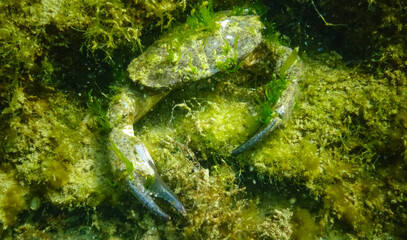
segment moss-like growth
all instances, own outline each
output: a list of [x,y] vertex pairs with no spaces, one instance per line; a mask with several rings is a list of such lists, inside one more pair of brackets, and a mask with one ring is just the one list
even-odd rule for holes
[[317,227],[316,226],[315,221],[312,216],[310,212],[306,209],[297,209],[295,210],[293,218],[295,231],[292,237],[297,240],[303,239],[304,240],[310,240],[315,239]]
[[206,30],[210,31],[214,30],[218,27],[215,21],[213,9],[213,4],[212,0],[208,2],[206,1],[202,3],[198,7],[193,9],[191,12],[191,14],[187,17],[186,22],[195,32],[195,29]]
[[[25,86],[35,87],[39,85],[56,86],[61,82],[61,71],[71,71],[77,60],[87,55],[91,57],[113,60],[114,51],[121,48],[136,50],[142,49],[140,39],[143,28],[149,27],[152,22],[158,19],[161,26],[168,25],[173,18],[172,13],[177,15],[176,11],[185,10],[186,1],[154,1],[150,0],[136,1],[124,1],[120,0],[106,1],[81,0],[69,1],[50,0],[46,1],[7,1],[0,4],[0,35],[1,44],[0,49],[0,74],[2,83],[0,89],[0,108],[6,107],[5,101],[11,98],[8,86],[13,82],[17,81]],[[82,79],[69,79],[69,81],[87,82],[88,78]],[[80,55],[79,49],[86,54]]]
[[[292,232],[290,220],[292,215],[291,211],[282,206],[274,208],[260,205],[256,200],[247,197],[245,189],[238,186],[235,170],[231,166],[238,166],[228,158],[232,149],[247,139],[261,125],[257,120],[258,107],[254,96],[265,91],[261,89],[255,90],[246,86],[240,77],[248,79],[251,74],[243,73],[220,75],[217,83],[211,84],[201,83],[170,93],[169,97],[160,104],[155,111],[147,115],[136,124],[136,133],[146,145],[152,156],[161,175],[180,198],[187,210],[186,223],[182,220],[176,221],[174,226],[168,225],[165,230],[165,236],[169,238],[175,238],[181,233],[186,240],[198,236],[211,239],[219,239],[227,237],[234,239],[256,239],[260,238],[281,239],[289,239]],[[177,230],[181,226],[181,230]]]
[[[233,56],[226,59],[222,62],[218,62],[216,63],[216,67],[221,71],[228,73],[228,74],[236,72],[239,69],[243,63],[243,61],[239,62],[236,48],[237,50],[237,42],[239,38],[239,36],[238,36],[234,39],[233,52]],[[224,51],[226,56],[228,55],[232,48],[226,40],[224,45],[223,50]]]
[[15,166],[16,172],[20,179],[30,186],[35,187],[43,186],[43,195],[55,204],[66,206],[88,205],[97,206],[105,199],[110,188],[104,178],[111,178],[104,151],[101,147],[101,136],[91,130],[96,124],[86,111],[72,100],[68,101],[60,92],[46,91],[40,96],[27,95],[22,88],[16,88],[12,102],[12,105],[3,112],[3,119],[9,121],[11,127],[6,130],[6,147],[4,151],[6,160]]
[[193,113],[190,118],[185,118],[180,129],[184,129],[187,131],[179,133],[190,137],[192,143],[195,149],[199,149],[210,157],[210,153],[214,153],[228,155],[234,148],[246,140],[254,132],[255,132],[259,125],[257,121],[256,110],[254,106],[249,104],[246,102],[235,99],[228,99],[216,97],[215,96],[203,104],[203,105],[198,111]]
[[[118,239],[145,238],[189,239],[201,237],[247,239],[328,238],[405,239],[406,214],[407,111],[404,105],[407,100],[406,59],[406,7],[390,1],[372,0],[352,3],[348,1],[314,1],[319,11],[329,22],[346,24],[347,28],[333,28],[324,24],[307,1],[285,1],[282,9],[277,1],[263,1],[273,5],[271,16],[279,22],[275,25],[283,30],[293,26],[295,33],[290,37],[293,45],[308,43],[309,49],[326,49],[331,46],[341,50],[341,54],[362,64],[367,73],[343,66],[344,62],[335,53],[312,56],[306,60],[307,74],[302,85],[303,91],[290,121],[259,145],[235,160],[227,156],[230,151],[254,132],[258,125],[255,95],[263,96],[264,91],[255,77],[249,87],[229,84],[230,76],[222,76],[224,82],[213,86],[213,80],[178,91],[138,125],[138,134],[148,146],[163,178],[185,203],[188,214],[186,218],[179,217],[169,208],[164,209],[173,215],[173,222],[165,223],[158,221],[128,194],[110,186],[107,181],[114,182],[106,157],[107,139],[98,132],[97,120],[87,113],[86,101],[78,102],[78,92],[68,92],[40,86],[56,86],[62,75],[72,71],[71,66],[80,56],[76,53],[65,57],[62,53],[81,48],[83,53],[94,52],[83,63],[88,64],[100,53],[108,60],[119,47],[139,49],[142,30],[152,23],[168,28],[181,11],[193,8],[184,1],[118,1],[97,1],[89,0],[51,1],[8,1],[0,4],[0,103],[2,136],[0,151],[0,219],[2,226],[13,230],[0,230],[1,237],[7,239],[30,238],[88,238],[93,237]],[[248,174],[253,182],[270,182],[268,190],[279,187],[275,182],[290,183],[295,189],[286,188],[276,192],[289,196],[268,206],[256,199],[272,201],[265,193],[255,193],[256,185],[246,184]],[[305,31],[298,31],[298,25],[299,13],[307,13]],[[310,200],[302,202],[293,198],[298,190]],[[214,6],[231,6],[235,1],[214,1]],[[67,78],[66,84],[76,81],[89,82],[89,78]],[[198,74],[197,66],[188,61],[189,72]],[[178,61],[175,50],[167,60],[173,64]],[[101,203],[112,197],[108,207],[101,207]],[[333,32],[343,40],[339,46]],[[312,12],[303,10],[304,3]],[[242,8],[238,12],[246,14],[246,9]],[[304,35],[296,37],[297,32]]]
[[182,139],[182,135],[175,134],[183,125],[178,125],[177,130],[166,127],[164,123],[158,125],[157,122],[143,126],[143,133],[139,135],[147,145],[158,168],[165,181],[171,183],[170,187],[175,191],[188,210],[185,221],[177,218],[174,226],[171,222],[165,229],[165,236],[170,239],[182,238],[187,239],[194,238],[198,236],[210,239],[221,239],[227,237],[234,239],[257,239],[261,238],[278,239],[289,239],[292,231],[290,221],[293,212],[283,208],[260,208],[256,202],[245,198],[245,189],[238,187],[234,171],[220,158],[216,156],[218,164],[209,169],[202,168],[199,163],[190,145]]
[[[407,189],[398,184],[405,179],[397,174],[385,177],[382,173],[393,171],[395,166],[406,168],[403,155],[406,146],[403,141],[407,133],[405,127],[394,127],[399,116],[403,115],[403,104],[407,99],[407,78],[403,75],[393,75],[391,79],[378,78],[341,66],[336,55],[324,55],[323,60],[331,62],[331,66],[315,61],[306,61],[306,73],[303,84],[304,88],[295,111],[290,120],[285,126],[265,140],[264,144],[240,157],[241,162],[254,167],[260,175],[281,179],[289,179],[299,185],[306,187],[315,198],[323,201],[327,212],[322,214],[329,214],[328,219],[337,218],[352,227],[355,236],[371,238],[396,229],[398,223],[405,213],[401,208],[405,201],[395,196],[390,196],[385,192],[403,192]],[[397,215],[387,214],[387,209],[391,208],[391,200],[398,206]],[[388,225],[383,226],[381,221],[392,222]],[[319,222],[327,227],[329,222]],[[391,179],[391,183],[384,183]],[[335,69],[329,67],[335,65]]]
[[17,221],[17,215],[28,208],[27,199],[27,195],[29,194],[29,190],[27,186],[25,186],[18,182],[15,171],[11,170],[9,166],[2,163],[0,173],[0,193],[0,227],[6,229]]

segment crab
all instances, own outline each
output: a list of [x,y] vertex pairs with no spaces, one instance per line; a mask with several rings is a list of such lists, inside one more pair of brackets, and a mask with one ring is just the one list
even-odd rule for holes
[[[165,220],[170,220],[171,216],[161,209],[154,200],[155,196],[165,200],[181,214],[186,216],[186,210],[181,202],[160,177],[153,160],[144,144],[134,133],[133,124],[146,114],[152,107],[172,90],[213,76],[221,70],[229,74],[256,66],[267,66],[267,57],[271,54],[277,54],[276,60],[272,72],[279,72],[285,61],[293,51],[289,48],[280,46],[273,51],[267,50],[269,54],[264,54],[265,45],[263,44],[262,31],[264,27],[258,16],[249,15],[245,16],[228,16],[227,11],[215,14],[213,18],[215,24],[213,29],[194,29],[187,25],[176,28],[170,33],[163,36],[130,63],[128,67],[129,76],[133,83],[124,87],[119,94],[114,97],[108,111],[108,116],[112,129],[109,135],[112,171],[119,181],[125,184],[135,197],[143,203],[152,213]],[[289,81],[288,86],[274,107],[276,114],[266,126],[245,143],[231,152],[231,156],[236,156],[251,147],[265,135],[275,129],[289,118],[298,86],[298,81],[300,69],[299,64],[293,64],[284,74]]]

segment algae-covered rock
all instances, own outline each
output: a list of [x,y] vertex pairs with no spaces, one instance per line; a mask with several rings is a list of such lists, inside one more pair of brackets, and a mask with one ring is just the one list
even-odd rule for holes
[[7,146],[4,150],[5,157],[15,168],[16,174],[21,181],[33,188],[43,187],[43,192],[40,197],[57,205],[66,206],[98,206],[106,197],[110,188],[106,180],[110,175],[104,159],[104,150],[99,146],[100,135],[92,132],[91,128],[96,126],[86,111],[60,93],[52,91],[44,92],[42,96],[27,95],[22,88],[17,88],[13,100],[13,105],[3,111],[3,119],[8,119],[11,127],[6,130]]
[[[154,121],[150,124],[146,124],[138,134],[149,148],[154,159],[165,180],[173,184],[173,188],[179,196],[188,210],[185,220],[180,219],[173,224],[168,225],[165,231],[165,236],[171,239],[182,238],[187,239],[199,236],[210,239],[221,239],[227,237],[234,239],[290,239],[292,231],[291,221],[292,213],[289,209],[281,207],[274,208],[268,207],[260,208],[259,203],[254,200],[246,198],[245,189],[238,186],[238,181],[232,168],[214,153],[210,160],[219,162],[208,170],[200,165],[201,157],[194,154],[198,152],[184,137],[183,125],[179,124],[174,128],[165,126]],[[201,150],[205,151],[206,145],[201,145]],[[189,134],[200,134],[195,132]],[[167,117],[171,116],[170,112]]]
[[28,207],[28,202],[29,188],[22,183],[16,179],[16,173],[8,167],[3,164],[0,173],[0,227],[6,229],[13,224],[18,221],[18,214],[27,209]]
[[[293,237],[313,239],[317,236],[341,237],[346,236],[374,238],[387,238],[392,231],[403,231],[397,226],[400,221],[406,222],[403,206],[406,201],[400,197],[405,194],[404,179],[406,142],[405,109],[402,104],[407,100],[406,77],[398,71],[385,73],[390,77],[384,78],[363,73],[343,66],[337,54],[333,53],[304,60],[305,79],[302,92],[291,118],[286,125],[267,138],[260,144],[236,159],[230,159],[227,154],[234,145],[255,131],[259,124],[255,120],[258,114],[251,90],[236,83],[219,82],[212,85],[187,88],[175,92],[152,113],[139,123],[139,135],[152,151],[158,166],[167,179],[177,179],[176,192],[188,189],[185,185],[201,166],[213,165],[208,178],[219,176],[229,182],[235,181],[223,171],[225,162],[243,171],[247,167],[261,179],[294,184],[295,188],[306,192],[300,198],[290,187],[274,194],[287,194],[288,200],[302,207],[298,210],[290,209],[294,214],[293,223],[302,225],[293,229]],[[204,196],[196,192],[181,197],[187,206],[192,202],[205,207]],[[198,209],[189,214],[190,218],[199,219],[203,217]],[[338,231],[344,225],[352,227],[345,234]],[[181,158],[188,158],[192,166],[188,168]],[[209,226],[197,225],[194,229],[205,229]],[[248,232],[246,236],[256,236],[254,230]],[[387,211],[393,207],[397,208],[397,213]],[[300,201],[305,196],[314,200]],[[383,225],[380,219],[385,219],[389,224]],[[224,205],[218,205],[222,208],[229,208]],[[261,209],[259,215],[267,210]],[[276,205],[285,203],[276,201]],[[199,190],[205,189],[202,185]],[[255,190],[245,189],[250,192]]]
[[259,126],[258,119],[258,113],[254,106],[242,101],[238,101],[235,99],[225,99],[214,96],[201,108],[190,117],[193,119],[187,118],[184,121],[182,128],[189,129],[189,134],[192,144],[203,151],[208,153],[215,151],[219,153],[228,154],[237,146],[249,138],[252,133],[256,131]]
[[[155,36],[156,24],[164,30],[177,21],[182,21],[194,6],[190,1],[87,1],[9,1],[0,3],[0,71],[2,81],[0,85],[0,128],[4,134],[0,141],[0,226],[0,239],[68,239],[135,239],[193,239],[205,238],[222,239],[405,239],[407,222],[406,201],[407,112],[406,50],[406,6],[397,2],[379,0],[358,2],[340,1],[263,1],[271,7],[267,18],[277,20],[277,26],[294,31],[284,33],[292,45],[306,46],[308,55],[303,58],[306,74],[300,96],[290,121],[261,143],[238,158],[230,158],[228,152],[255,132],[261,123],[257,121],[259,100],[263,100],[265,79],[258,78],[253,74],[248,82],[229,81],[229,75],[195,84],[172,93],[136,126],[136,132],[149,148],[164,179],[186,205],[187,217],[174,217],[172,222],[163,223],[153,217],[127,193],[116,187],[106,157],[106,136],[101,133],[89,115],[84,98],[78,97],[79,91],[83,96],[89,91],[79,87],[64,91],[38,86],[66,86],[74,82],[92,82],[96,80],[86,77],[65,77],[79,73],[71,67],[80,58],[84,63],[79,69],[100,58],[114,59],[116,49],[139,49],[140,43],[147,46]],[[175,63],[177,59],[176,45],[167,50],[166,60]],[[334,53],[321,55],[324,50],[336,48],[345,59]],[[230,6],[238,1],[223,2],[215,1],[215,6]],[[99,67],[90,70],[109,78]],[[122,57],[131,59],[136,52]],[[190,64],[191,74],[197,66]],[[145,42],[138,42],[145,33]]]
[[[156,20],[161,19],[158,25],[163,27],[169,23],[186,8],[186,1],[175,1],[171,0],[159,1],[152,0],[130,1],[114,0],[110,1],[70,0],[57,0],[29,1],[23,0],[21,1],[1,1],[0,6],[0,39],[1,43],[0,50],[0,75],[2,82],[0,89],[0,108],[3,109],[7,106],[6,102],[10,97],[10,85],[16,81],[30,87],[34,87],[41,84],[54,87],[61,83],[65,86],[76,82],[82,85],[92,79],[88,79],[89,74],[84,74],[83,65],[89,65],[85,63],[75,66],[84,58],[93,54],[94,59],[107,59],[112,60],[115,50],[125,47],[129,49],[140,50],[142,30]],[[63,72],[70,73],[75,72],[76,74],[64,74]],[[78,78],[82,73],[83,77]]]
[[[406,136],[406,128],[400,126],[397,119],[404,113],[403,103],[407,100],[406,77],[401,75],[395,76],[393,81],[358,72],[340,65],[336,55],[323,56],[324,62],[314,60],[305,62],[306,75],[303,85],[302,97],[298,101],[295,113],[285,127],[264,141],[264,144],[241,157],[241,161],[254,168],[260,175],[281,179],[289,179],[307,188],[315,199],[322,200],[326,209],[331,209],[330,218],[337,218],[351,226],[357,236],[366,237],[379,236],[394,229],[405,213],[400,207],[406,202],[388,193],[395,191],[404,196],[406,189],[399,184],[406,178],[397,174],[384,177],[383,172],[391,172],[400,167],[405,169],[405,160],[403,156],[406,146],[403,140]],[[386,209],[390,208],[393,204],[397,205],[397,213],[388,213]],[[382,225],[383,219],[393,224]],[[320,222],[322,228],[329,223]]]

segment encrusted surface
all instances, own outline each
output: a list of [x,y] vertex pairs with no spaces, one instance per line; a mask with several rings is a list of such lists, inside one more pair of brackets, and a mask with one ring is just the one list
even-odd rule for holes
[[[206,78],[219,71],[217,64],[222,63],[229,58],[237,57],[237,61],[241,61],[260,44],[262,38],[261,31],[263,26],[258,16],[237,16],[227,17],[221,14],[216,19],[217,29],[213,31],[194,31],[184,26],[163,37],[151,46],[141,55],[132,61],[128,68],[131,80],[153,88],[174,88],[179,86],[188,81],[194,81]],[[178,61],[171,61],[169,58],[170,51],[173,51]],[[182,41],[181,45],[177,47],[173,47]]]

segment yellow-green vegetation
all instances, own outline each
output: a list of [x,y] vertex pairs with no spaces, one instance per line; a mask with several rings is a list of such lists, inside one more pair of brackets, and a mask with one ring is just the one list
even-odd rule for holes
[[[23,0],[21,1],[1,1],[0,8],[0,39],[2,43],[0,47],[0,74],[1,78],[0,97],[3,103],[9,96],[8,85],[13,81],[25,82],[24,84],[54,84],[60,79],[55,79],[55,73],[63,68],[69,67],[74,60],[79,49],[83,52],[94,53],[102,53],[103,58],[111,60],[114,49],[123,48],[136,50],[141,48],[140,38],[143,28],[150,25],[156,18],[161,20],[157,23],[162,26],[166,25],[174,18],[171,13],[185,11],[186,1],[176,1],[170,0],[166,1],[144,0],[140,1],[104,0],[99,1],[89,0],[65,0],[29,1]],[[57,58],[58,54],[63,55],[62,59]],[[63,56],[69,50],[71,54]],[[86,82],[86,78],[80,80]]]
[[[297,239],[310,240],[315,239],[315,232],[317,229],[314,218],[311,214],[309,210],[305,209],[302,209],[298,208],[297,210],[296,208],[293,217],[293,226],[295,230],[293,234],[293,239]],[[333,238],[328,238],[331,239]]]
[[[236,176],[234,171],[219,154],[225,153],[225,149],[229,148],[226,143],[234,142],[230,133],[240,131],[231,125],[236,124],[238,119],[255,123],[257,119],[246,115],[246,120],[243,116],[248,110],[243,102],[226,101],[223,97],[215,98],[210,94],[205,97],[214,102],[204,103],[202,107],[192,107],[191,112],[178,111],[174,120],[175,124],[167,124],[171,117],[171,111],[160,111],[160,115],[165,119],[159,120],[154,117],[144,121],[138,134],[149,149],[156,164],[165,181],[172,183],[172,187],[178,195],[188,210],[186,218],[167,225],[164,233],[166,238],[173,239],[182,238],[187,239],[194,238],[198,236],[207,239],[221,239],[225,238],[238,239],[289,239],[292,231],[290,222],[292,211],[282,207],[272,208],[260,208],[256,199],[247,200],[245,189],[238,186]],[[218,163],[208,169],[201,166],[203,156],[194,155],[207,152],[215,154],[210,159]],[[204,133],[213,143],[208,141],[198,144],[194,138],[202,139]],[[204,126],[210,122],[204,122],[211,112],[211,125]],[[233,109],[237,117],[230,116]],[[186,119],[181,119],[176,118],[187,115]],[[201,125],[192,128],[193,124]],[[244,126],[235,126],[239,128],[244,128]],[[205,94],[199,95],[204,98]],[[224,109],[228,107],[232,109]]]
[[103,104],[101,99],[94,96],[92,96],[92,89],[88,94],[88,99],[87,106],[94,116],[102,131],[105,130],[110,130],[111,126],[108,119],[107,114],[107,112],[103,106],[102,107]]
[[238,163],[232,163],[228,157],[232,149],[247,139],[261,125],[257,120],[258,109],[255,96],[265,90],[253,89],[245,85],[233,83],[238,78],[237,74],[225,74],[220,76],[216,84],[197,84],[173,92],[153,111],[136,124],[136,133],[150,151],[158,169],[165,182],[172,183],[171,187],[180,198],[188,211],[185,219],[179,219],[167,226],[164,236],[171,239],[178,239],[180,235],[187,240],[198,236],[209,239],[221,239],[225,238],[238,239],[289,239],[293,230],[291,224],[292,211],[282,205],[273,207],[255,198],[248,198],[244,187],[239,187],[236,172],[231,166]]
[[179,132],[178,134],[189,141],[192,148],[200,151],[202,155],[203,159],[212,159],[212,154],[221,155],[229,155],[233,148],[245,141],[248,137],[256,131],[260,124],[257,120],[258,110],[254,96],[256,96],[260,90],[250,89],[230,83],[227,80],[233,81],[236,76],[226,75],[221,79],[227,81],[211,86],[206,86],[212,90],[208,91],[198,91],[189,89],[187,96],[193,96],[192,98],[188,98],[187,102],[175,105],[171,110],[171,121],[178,124]]
[[[113,181],[111,177],[104,147],[106,140],[99,135],[100,128],[95,121],[101,123],[104,129],[108,129],[100,115],[94,119],[87,111],[86,104],[67,99],[67,94],[53,89],[61,79],[63,69],[69,69],[82,53],[92,53],[88,57],[96,56],[101,52],[102,58],[110,59],[117,48],[140,50],[140,38],[142,29],[158,19],[161,26],[167,25],[173,18],[172,13],[177,14],[185,9],[187,1],[157,1],[153,0],[137,1],[123,1],[119,0],[107,1],[82,0],[66,1],[53,0],[39,1],[1,1],[0,6],[0,93],[1,128],[3,133],[1,153],[1,170],[5,171],[2,186],[6,187],[2,193],[1,212],[8,212],[0,215],[0,224],[4,227],[10,226],[21,211],[27,208],[24,203],[32,198],[26,189],[30,189],[44,201],[65,207],[72,206],[98,206],[108,195],[112,195],[105,179]],[[101,111],[100,104],[92,100],[88,106],[94,111]],[[68,80],[71,82],[88,82],[88,78]],[[13,198],[5,192],[14,192]],[[13,200],[15,204],[6,205]],[[19,191],[15,186],[22,186]]]
[[68,99],[60,92],[52,90],[43,90],[40,96],[29,95],[19,86],[14,92],[10,107],[3,110],[2,121],[8,121],[11,127],[5,131],[4,148],[4,158],[7,159],[8,168],[12,167],[15,176],[25,186],[35,189],[42,188],[40,198],[56,205],[67,206],[98,206],[108,195],[112,194],[105,178],[111,178],[105,150],[101,147],[104,141],[97,132],[93,132],[91,128],[96,128],[96,122],[79,103]]
[[208,1],[205,1],[198,5],[197,8],[192,9],[191,14],[187,17],[186,22],[191,28],[191,30],[195,31],[199,29],[200,30],[206,30],[210,31],[214,30],[218,27],[215,21],[214,16],[213,8],[213,4],[212,0]]
[[398,224],[405,225],[407,220],[403,206],[407,201],[401,197],[406,194],[407,189],[404,185],[405,176],[400,175],[406,165],[405,150],[407,133],[403,116],[405,112],[403,104],[407,101],[407,78],[398,71],[387,72],[390,77],[377,77],[344,67],[336,54],[321,56],[321,60],[305,61],[307,70],[304,78],[302,96],[299,100],[294,114],[286,125],[265,140],[262,145],[238,158],[248,166],[252,166],[259,175],[285,181],[289,180],[307,189],[316,201],[322,201],[324,208],[313,214],[320,220],[316,226],[318,234],[328,234],[330,228],[334,228],[331,222],[339,221],[352,227],[356,237],[385,237],[390,232],[399,231]]
[[10,166],[6,165],[2,165],[0,172],[0,220],[4,228],[13,225],[17,220],[18,214],[27,209],[28,205],[26,197],[29,195],[29,188],[20,183],[16,178],[16,172]]
[[[221,82],[198,92],[192,87],[174,93],[152,113],[140,122],[138,134],[150,149],[160,171],[169,182],[176,182],[174,187],[189,211],[187,218],[193,221],[182,229],[184,236],[191,237],[191,230],[210,238],[221,238],[225,235],[204,235],[210,227],[207,216],[199,206],[211,213],[217,213],[204,199],[213,199],[215,185],[219,187],[219,178],[235,184],[237,172],[247,169],[254,171],[259,179],[270,179],[274,182],[288,182],[307,194],[309,202],[300,202],[305,197],[297,197],[295,191],[288,189],[280,190],[290,198],[273,203],[282,208],[289,200],[302,207],[288,209],[293,218],[289,223],[295,239],[314,239],[319,236],[334,238],[371,238],[381,239],[399,235],[392,232],[403,234],[402,226],[407,223],[406,212],[403,207],[406,203],[404,196],[407,192],[404,171],[406,167],[407,129],[406,110],[402,103],[407,102],[407,78],[399,71],[387,71],[385,76],[374,76],[344,66],[339,56],[332,52],[313,59],[305,58],[305,73],[302,84],[303,89],[294,113],[286,125],[272,134],[254,149],[235,159],[230,159],[228,153],[258,128],[254,98],[249,88],[226,82]],[[230,223],[234,226],[240,226],[236,220],[247,216],[247,210],[241,210],[237,213],[231,212],[233,218],[229,219],[227,215],[215,215],[219,224]],[[243,208],[251,209],[251,220],[259,226],[265,222],[260,216],[269,208],[253,211],[260,206],[249,200],[250,205]],[[200,176],[199,184],[205,185],[205,179],[212,179],[211,188],[189,185],[204,169],[200,165],[207,166],[212,165],[207,176]],[[241,200],[244,192],[257,191],[253,189],[242,189],[229,185],[223,188],[228,190],[239,189]],[[235,199],[235,208],[213,202],[220,209],[236,209],[241,203]],[[257,227],[237,237],[256,236]],[[189,195],[191,188],[209,191],[202,195],[198,192]],[[171,109],[167,105],[175,101],[180,103]],[[230,167],[234,166],[235,176],[231,176]],[[229,75],[221,76],[227,81]],[[235,232],[240,232],[240,228],[234,228]],[[200,221],[209,225],[200,225]],[[226,233],[224,229],[218,233]]]
[[258,100],[261,106],[262,110],[259,116],[259,121],[263,123],[268,124],[275,115],[274,108],[281,96],[284,91],[287,87],[289,83],[285,76],[288,69],[294,64],[298,57],[298,49],[294,49],[289,55],[282,65],[279,72],[278,77],[275,73],[265,87],[264,101]]
[[[241,66],[244,63],[242,62],[238,62],[237,47],[237,42],[239,38],[239,36],[237,36],[234,40],[233,52],[233,56],[231,57],[226,58],[225,61],[216,63],[216,66],[219,70],[229,74],[232,73],[236,72]],[[225,41],[225,46],[224,44],[223,51],[227,57],[232,48],[231,47],[227,41]]]
[[[0,239],[88,239],[96,237],[102,239],[343,239],[404,239],[406,235],[407,216],[406,205],[407,136],[406,19],[406,6],[379,0],[362,1],[361,7],[334,7],[344,2],[314,1],[326,21],[340,23],[335,17],[359,21],[371,15],[379,20],[363,29],[355,22],[346,23],[349,34],[342,43],[349,49],[365,45],[372,49],[374,57],[358,68],[351,68],[335,53],[304,56],[305,73],[301,85],[302,91],[290,120],[252,149],[237,158],[229,157],[230,151],[250,137],[259,127],[258,116],[261,110],[256,99],[264,99],[266,80],[253,77],[247,82],[239,82],[242,72],[221,75],[174,92],[136,125],[136,133],[147,146],[164,180],[186,206],[188,216],[182,217],[164,203],[157,201],[173,218],[169,223],[158,220],[133,198],[111,174],[107,151],[109,140],[105,134],[109,127],[103,125],[103,109],[97,99],[87,102],[86,94],[58,89],[59,77],[72,70],[70,66],[80,52],[89,53],[87,61],[93,61],[100,53],[104,59],[114,59],[115,51],[122,48],[138,50],[143,29],[168,28],[175,19],[187,18],[185,10],[195,9],[188,21],[197,28],[204,28],[210,12],[209,4],[170,0],[108,1],[83,0],[65,1],[50,0],[34,1],[13,1],[0,2],[0,112]],[[177,42],[173,42],[167,59],[172,63],[178,62]],[[215,1],[214,6],[230,6],[237,1]],[[357,18],[345,18],[347,11],[359,13]],[[88,82],[88,78],[71,78],[72,82]],[[71,52],[76,56],[65,57],[61,52]],[[246,14],[246,8],[234,8],[242,14]],[[287,22],[289,14],[276,18]],[[363,42],[364,36],[372,39],[370,44]],[[190,63],[191,73],[198,67]],[[61,61],[67,69],[58,67]]]
[[187,132],[183,133],[189,135],[192,144],[197,148],[208,154],[214,151],[219,154],[223,154],[228,155],[234,147],[238,145],[244,141],[256,130],[258,126],[255,108],[246,102],[231,98],[221,98],[215,95],[206,102],[202,103],[202,107],[189,118],[184,118],[181,128],[187,130],[189,134]]

